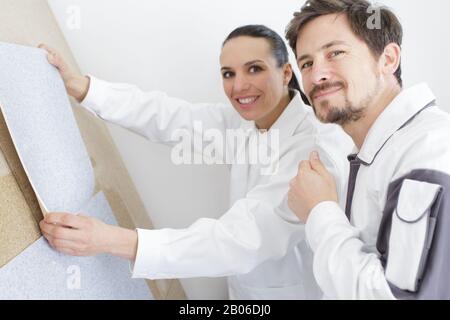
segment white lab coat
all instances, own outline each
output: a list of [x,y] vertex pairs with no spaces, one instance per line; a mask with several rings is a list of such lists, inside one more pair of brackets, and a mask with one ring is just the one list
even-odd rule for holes
[[[347,176],[347,165],[345,157],[353,147],[351,140],[338,126],[319,124],[310,108],[302,104],[298,91],[290,104],[272,127],[268,134],[278,128],[280,137],[280,159],[278,172],[273,175],[262,175],[258,165],[240,164],[231,165],[230,209],[218,219],[202,218],[185,229],[138,230],[138,244],[137,255],[133,268],[133,277],[156,279],[166,278],[211,277],[228,276],[229,294],[231,299],[313,299],[322,296],[313,278],[311,253],[304,240],[304,227],[287,206],[287,193],[290,180],[296,175],[299,161],[308,158],[311,151],[317,150],[330,170],[336,177],[340,193],[345,193],[345,180]],[[161,92],[143,92],[133,85],[110,83],[91,77],[90,89],[82,105],[99,117],[133,131],[152,141],[173,146],[177,142],[172,139],[173,131],[183,127],[194,135],[198,134],[194,121],[201,121],[203,129],[215,128],[223,132],[228,129],[255,128],[254,122],[244,121],[230,105],[214,104],[192,104],[182,100],[169,97]]]
[[[430,176],[450,176],[450,149],[448,143],[450,139],[450,116],[436,106],[423,108],[436,99],[426,84],[421,84],[403,91],[382,113],[371,127],[357,156],[363,163],[358,172],[353,197],[350,222],[341,208],[332,202],[322,202],[312,210],[306,225],[307,239],[314,252],[314,274],[326,297],[334,299],[393,299],[398,298],[391,289],[394,284],[405,293],[416,294],[414,287],[418,276],[418,266],[423,254],[423,240],[427,233],[426,220],[417,218],[425,215],[435,199],[436,185],[423,180]],[[376,246],[383,215],[394,215],[389,225],[391,230],[388,240],[389,256],[385,265]],[[394,183],[401,186],[394,212],[386,210],[387,198],[392,199]],[[449,281],[442,274],[438,281]]]

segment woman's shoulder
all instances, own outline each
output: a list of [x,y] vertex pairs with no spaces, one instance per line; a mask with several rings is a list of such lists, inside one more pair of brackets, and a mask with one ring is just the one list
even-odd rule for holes
[[320,141],[325,140],[325,141],[330,139],[330,136],[335,136],[336,138],[348,141],[350,138],[343,130],[340,126],[336,124],[324,123],[320,122],[315,115],[313,109],[305,106],[305,115],[303,120],[298,125],[293,135],[298,137],[305,136],[314,136]]
[[324,156],[336,159],[343,159],[346,161],[347,156],[354,150],[354,143],[350,136],[346,134],[340,126],[335,124],[325,124],[319,121],[315,116],[313,111],[311,110],[295,130],[291,140],[291,148],[306,149],[318,151],[324,155]]

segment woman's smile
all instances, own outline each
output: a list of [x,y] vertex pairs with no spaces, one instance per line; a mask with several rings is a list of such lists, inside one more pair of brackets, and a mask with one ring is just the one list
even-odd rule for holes
[[235,99],[241,109],[248,110],[254,107],[259,99],[260,96],[243,96]]

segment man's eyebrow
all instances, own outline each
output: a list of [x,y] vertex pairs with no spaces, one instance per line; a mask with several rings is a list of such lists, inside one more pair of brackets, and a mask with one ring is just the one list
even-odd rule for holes
[[299,61],[305,60],[312,57],[310,56],[312,55],[306,54],[305,54],[301,56],[297,59],[297,62],[301,62]]
[[[264,61],[262,60],[251,60],[253,61],[249,61],[244,64],[246,66],[251,65],[255,63],[264,63]],[[221,68],[222,72],[224,70],[230,70],[233,68],[225,66]]]
[[335,40],[337,41],[333,41],[324,45],[321,49],[324,50],[322,49],[327,49],[333,46],[338,45],[342,45],[342,44],[346,45],[348,44],[344,41]]
[[[339,45],[349,45],[344,41],[335,40],[337,41],[333,41],[326,44],[321,47],[321,50],[327,49],[334,46]],[[311,58],[311,55],[309,54],[305,54],[301,56],[297,59],[297,62],[299,62],[308,58]]]

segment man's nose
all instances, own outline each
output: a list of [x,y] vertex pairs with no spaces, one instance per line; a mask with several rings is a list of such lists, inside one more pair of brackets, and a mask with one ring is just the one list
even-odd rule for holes
[[323,83],[327,81],[331,78],[330,66],[329,65],[326,61],[320,60],[316,60],[318,61],[315,61],[312,67],[312,71],[311,75],[312,79],[311,79],[314,85],[318,85]]

